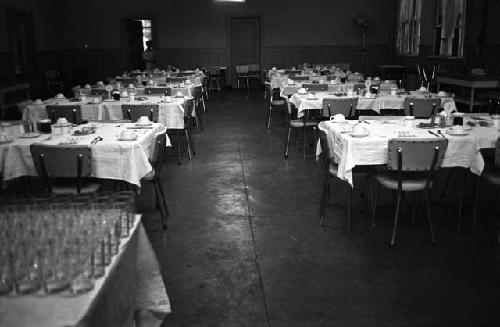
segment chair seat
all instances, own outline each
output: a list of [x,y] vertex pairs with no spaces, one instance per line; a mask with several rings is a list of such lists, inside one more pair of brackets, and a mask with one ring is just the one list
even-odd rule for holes
[[[78,194],[77,190],[76,185],[66,184],[53,184],[52,187],[52,193],[56,195],[67,195],[69,194],[74,195]],[[81,186],[80,190],[80,194],[87,194],[94,193],[98,191],[101,185],[96,183],[83,183]]]
[[490,184],[499,185],[500,185],[500,169],[493,166],[487,165],[486,165],[482,173],[481,178]]
[[318,121],[314,120],[308,120],[294,119],[296,120],[291,120],[290,123],[291,126],[296,128],[307,127],[314,127],[318,125]]
[[[402,191],[420,191],[425,189],[426,181],[426,175],[421,173],[416,172],[414,173],[404,173],[403,176]],[[383,173],[379,173],[374,176],[379,183],[386,188],[394,190],[398,190],[398,178],[397,173],[393,172],[387,172]],[[431,188],[432,186],[432,181],[428,187]]]
[[285,105],[285,100],[281,100],[283,99],[279,100],[272,100],[270,103],[270,105],[275,106],[280,106]]

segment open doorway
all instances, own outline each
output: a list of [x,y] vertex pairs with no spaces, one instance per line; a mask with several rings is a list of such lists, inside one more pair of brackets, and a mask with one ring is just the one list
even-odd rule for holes
[[124,24],[124,37],[126,62],[129,70],[140,69],[152,69],[152,67],[156,66],[156,62],[152,46],[153,36],[153,20],[149,18],[128,18],[123,20]]
[[261,51],[260,44],[260,17],[250,17],[230,17],[231,53],[231,81],[234,88],[236,85],[236,80],[235,67],[238,65],[260,65],[260,55]]

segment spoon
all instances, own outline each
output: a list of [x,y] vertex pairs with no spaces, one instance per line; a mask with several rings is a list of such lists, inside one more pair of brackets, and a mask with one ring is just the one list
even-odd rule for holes
[[438,135],[444,138],[445,138],[445,135],[441,133],[441,132],[440,128],[439,130],[437,130]]

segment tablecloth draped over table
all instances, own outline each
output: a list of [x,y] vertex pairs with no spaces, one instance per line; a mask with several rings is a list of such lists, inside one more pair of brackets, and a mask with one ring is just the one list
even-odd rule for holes
[[119,252],[113,259],[104,276],[96,280],[94,289],[87,293],[75,296],[67,294],[43,296],[35,295],[29,295],[6,297],[0,297],[0,326],[7,327],[24,327],[33,326],[42,327],[65,326],[77,326],[81,327],[102,326],[113,327],[134,325],[134,313],[145,310],[155,312],[151,317],[156,317],[155,326],[159,326],[166,315],[171,312],[170,303],[162,278],[158,262],[147,235],[140,221],[141,216],[137,215],[134,225],[128,238],[122,241]]
[[[161,124],[153,124],[152,129],[139,130],[138,140],[122,142],[116,140],[121,130],[114,124],[102,124],[94,134],[76,137],[78,144],[90,144],[92,151],[92,177],[119,180],[123,180],[140,187],[140,180],[152,170],[149,160],[152,153],[156,134],[166,130]],[[0,166],[4,181],[23,176],[37,176],[30,150],[30,145],[35,142],[40,142],[40,138],[46,139],[42,136],[38,138],[16,139],[12,144],[0,145]],[[63,141],[67,141],[70,135],[52,135],[51,139],[43,142],[45,144],[57,144]],[[89,143],[98,135],[102,137],[103,141],[93,145]],[[131,124],[122,124],[121,128],[133,127],[135,125]]]
[[[353,185],[352,169],[356,166],[363,165],[381,165],[387,163],[388,139],[396,137],[395,131],[405,129],[402,125],[396,124],[381,124],[374,121],[369,125],[370,132],[370,136],[359,138],[352,137],[347,133],[342,133],[340,124],[333,123],[328,121],[319,124],[319,128],[327,133],[328,139],[329,150],[338,166],[338,171],[337,176]],[[472,133],[466,136],[447,136],[448,140],[448,147],[443,160],[442,167],[460,167],[469,168],[475,175],[480,175],[484,167],[484,161],[480,151],[481,146],[477,138]],[[436,138],[425,129],[413,129],[411,132],[417,137],[422,138]],[[321,148],[318,142],[317,153],[318,157],[321,152]]]

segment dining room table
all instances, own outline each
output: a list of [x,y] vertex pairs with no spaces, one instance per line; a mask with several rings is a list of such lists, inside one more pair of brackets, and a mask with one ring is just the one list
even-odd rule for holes
[[[404,109],[404,102],[406,97],[430,97],[440,101],[440,105],[446,112],[450,113],[456,110],[454,99],[448,95],[444,96],[439,96],[436,94],[432,94],[416,91],[412,91],[394,95],[388,94],[383,94],[377,95],[371,94],[363,96],[358,95],[350,96],[358,98],[356,110],[371,110],[380,114],[381,110],[386,109]],[[297,109],[298,113],[298,117],[302,117],[305,110],[323,109],[323,100],[326,98],[348,98],[349,96],[328,91],[329,92],[316,92],[294,93],[288,100],[289,104],[293,104]],[[340,90],[335,92],[345,92],[346,84],[332,84],[335,85],[339,85]],[[291,112],[291,106],[289,105],[289,112]]]
[[45,294],[41,292],[20,295],[14,294],[0,296],[0,326],[7,327],[29,327],[33,326],[42,327],[65,326],[106,326],[110,327],[127,326],[160,326],[165,317],[171,312],[170,302],[162,276],[158,260],[141,221],[141,215],[135,215],[128,237],[121,238],[118,251],[106,268],[103,276],[95,279],[93,288],[85,293],[73,293],[66,291],[55,294]]
[[[457,133],[450,127],[437,127],[430,125],[430,119],[416,119],[414,125],[410,127],[405,122],[404,115],[399,119],[369,119],[361,121],[357,120],[348,120],[344,122],[325,121],[320,123],[318,128],[326,133],[330,152],[334,160],[338,165],[338,177],[346,181],[353,186],[353,177],[352,172],[354,167],[366,165],[380,165],[387,164],[388,140],[392,138],[417,138],[421,139],[441,137],[448,139],[448,146],[443,160],[442,167],[460,167],[467,168],[476,175],[480,175],[484,167],[484,161],[480,149],[495,148],[496,141],[500,135],[499,128],[492,123],[488,114],[477,114],[473,115],[466,115],[464,121],[464,129]],[[368,133],[362,135],[353,133],[352,128],[357,125],[362,125]],[[320,155],[322,151],[320,144],[318,143],[316,154]],[[479,121],[486,122],[485,126],[478,124]],[[469,122],[475,125],[470,127]]]
[[[183,129],[185,112],[184,107],[187,100],[192,97],[186,95],[166,97],[161,95],[154,95],[150,94],[148,95],[136,96],[134,100],[129,97],[120,97],[120,100],[109,99],[104,101],[101,96],[86,96],[83,98],[70,99],[64,98],[60,99],[56,98],[46,99],[48,100],[33,103],[27,106],[23,112],[22,119],[26,121],[38,122],[41,120],[49,118],[46,111],[46,105],[81,105],[82,119],[89,121],[116,120],[127,119],[123,117],[122,108],[123,104],[137,105],[148,104],[155,104],[159,106],[158,118],[158,122],[169,129]],[[195,112],[191,112],[190,115],[195,115]]]
[[[88,145],[92,152],[92,164],[91,177],[125,181],[140,188],[142,178],[148,174],[153,168],[149,160],[152,156],[156,134],[165,131],[165,127],[158,123],[152,123],[147,126],[140,126],[134,123],[114,123],[93,122],[72,127],[68,134],[45,134],[34,131],[26,133],[19,127],[12,128],[7,135],[8,142],[0,142],[0,172],[5,182],[22,176],[37,176],[30,150],[30,145],[34,143],[41,143],[51,145]],[[136,139],[122,140],[120,136],[123,130],[133,130],[137,135]],[[93,129],[94,133],[82,134],[85,127]],[[167,135],[167,146],[171,144]]]

